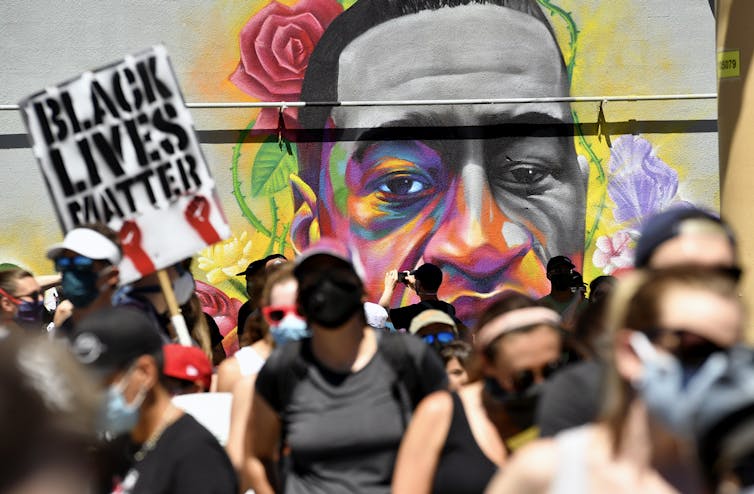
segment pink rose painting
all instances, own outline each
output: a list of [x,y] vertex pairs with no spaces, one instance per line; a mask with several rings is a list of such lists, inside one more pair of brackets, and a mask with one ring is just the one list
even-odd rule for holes
[[239,347],[237,336],[234,330],[237,323],[237,315],[242,303],[239,299],[229,298],[225,293],[213,286],[203,282],[196,280],[196,292],[199,298],[203,311],[212,317],[218,325],[220,332],[224,336],[223,345],[227,355],[231,355],[237,351]]
[[[304,76],[311,53],[330,22],[342,12],[342,6],[334,0],[302,0],[290,8],[274,0],[247,21],[240,33],[240,59],[237,69],[229,78],[237,87],[249,95],[262,101],[298,101]],[[254,128],[276,128],[278,122],[277,109],[265,108],[260,112]],[[285,111],[286,126],[295,126],[295,113],[292,108]]]

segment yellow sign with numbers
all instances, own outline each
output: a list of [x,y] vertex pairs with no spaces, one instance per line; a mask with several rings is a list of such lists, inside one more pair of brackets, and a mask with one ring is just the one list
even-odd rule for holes
[[740,75],[740,50],[730,50],[728,51],[722,51],[717,53],[718,69],[718,77],[721,79],[739,77]]

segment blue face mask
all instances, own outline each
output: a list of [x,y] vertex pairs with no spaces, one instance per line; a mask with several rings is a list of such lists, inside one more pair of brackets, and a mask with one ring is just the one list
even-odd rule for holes
[[677,358],[671,354],[657,351],[644,333],[634,332],[631,336],[630,345],[642,363],[642,374],[633,385],[645,403],[650,414],[671,430],[680,435],[691,436],[693,413],[704,399],[710,384],[722,374],[726,367],[726,355],[722,352],[713,354],[698,368],[685,368]]
[[270,333],[277,346],[290,341],[296,341],[311,335],[305,320],[289,312],[277,325],[270,326]]
[[14,318],[17,322],[28,325],[33,324],[42,324],[42,317],[44,310],[44,300],[36,300],[34,301],[24,301],[17,306],[18,310]]
[[118,383],[112,385],[108,388],[101,412],[100,423],[100,429],[116,436],[129,432],[135,427],[139,419],[139,409],[146,395],[146,390],[141,389],[132,403],[128,403],[123,394],[128,376],[130,372]]
[[72,270],[62,271],[62,287],[65,295],[76,308],[84,308],[91,304],[98,296],[100,292],[97,286],[98,274],[90,270],[82,271]]

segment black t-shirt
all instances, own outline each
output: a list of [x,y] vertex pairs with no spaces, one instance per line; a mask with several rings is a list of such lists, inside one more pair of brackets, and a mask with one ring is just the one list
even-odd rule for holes
[[211,433],[188,414],[184,414],[164,431],[153,449],[147,453],[141,461],[135,461],[134,456],[142,446],[130,442],[127,435],[113,441],[110,449],[120,460],[120,467],[115,469],[111,486],[101,492],[116,494],[236,494],[238,490],[237,478],[233,467],[223,448]]
[[446,302],[438,300],[429,300],[399,308],[389,309],[389,316],[393,326],[397,329],[403,328],[408,329],[414,317],[425,310],[434,309],[442,311],[453,317],[455,316],[455,308],[450,304]]
[[[256,382],[256,390],[280,415],[286,435],[286,443],[290,448],[290,468],[285,479],[285,490],[287,494],[389,493],[395,459],[405,426],[403,412],[395,391],[397,372],[380,349],[365,367],[354,373],[335,373],[318,364],[311,353],[310,338],[301,342],[300,354],[306,367],[304,375],[293,386],[293,391],[287,398],[284,390],[280,389],[280,376],[289,371],[290,365],[283,356],[282,348],[276,349],[259,372]],[[429,346],[419,340],[403,334],[379,336],[405,339],[406,358],[412,360],[422,396],[446,387],[447,381],[442,363]]]
[[551,437],[564,430],[586,424],[594,421],[598,418],[602,387],[605,374],[605,364],[597,360],[588,360],[571,365],[559,371],[550,379],[546,381],[538,404],[536,422],[540,430],[540,437]]

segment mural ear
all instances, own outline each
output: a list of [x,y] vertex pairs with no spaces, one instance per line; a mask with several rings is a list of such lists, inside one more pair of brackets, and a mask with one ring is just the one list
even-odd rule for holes
[[298,175],[292,174],[289,176],[290,182],[295,194],[302,198],[302,203],[294,214],[291,226],[290,234],[294,249],[297,254],[301,252],[310,245],[317,242],[320,236],[320,232],[318,220],[316,216],[317,206],[317,199],[313,190]]

